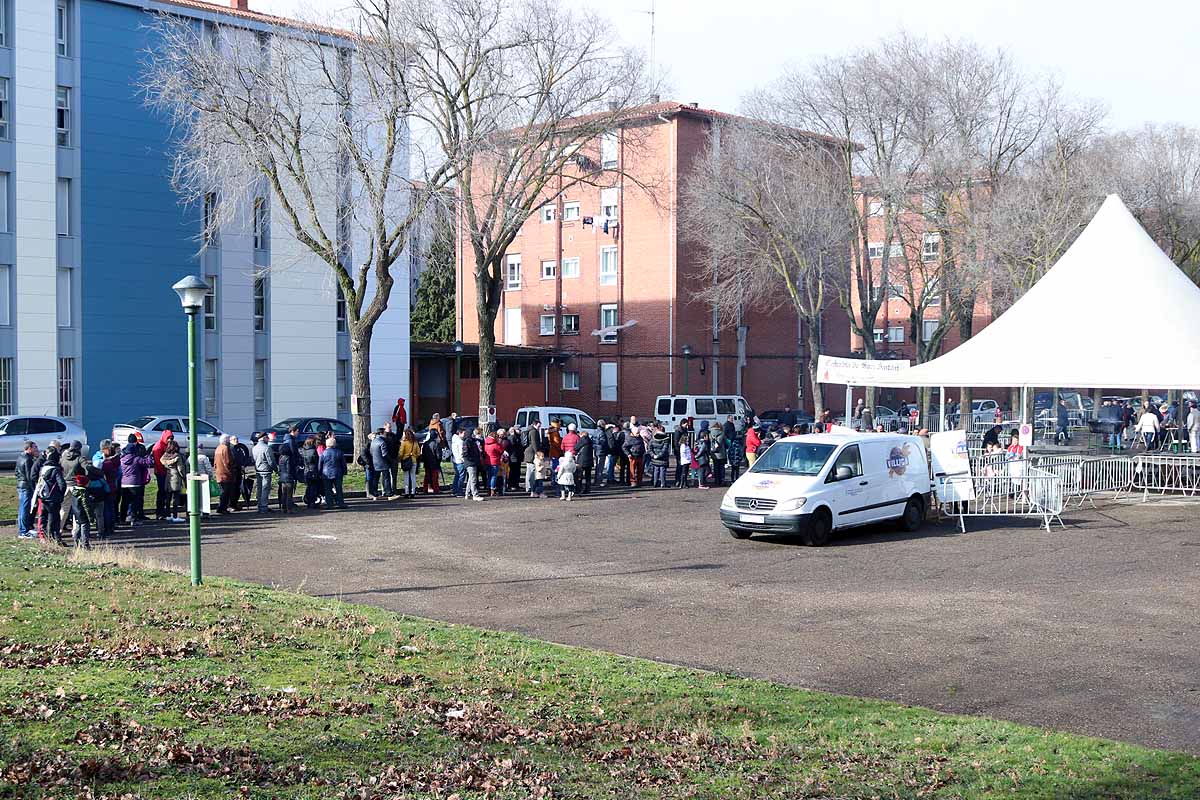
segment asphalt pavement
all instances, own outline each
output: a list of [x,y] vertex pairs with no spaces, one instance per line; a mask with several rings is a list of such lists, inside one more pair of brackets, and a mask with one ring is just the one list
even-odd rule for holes
[[[837,538],[831,546],[814,550],[782,537],[734,541],[718,523],[719,490],[608,490],[569,502],[516,496],[476,503],[443,496],[388,503],[353,502],[349,511],[260,516],[249,512],[205,523],[204,571],[437,619],[513,631],[544,639],[829,691],[987,716],[1200,754],[1200,604],[1198,502],[1171,498],[1140,504],[1140,497],[1064,514],[1066,528],[1047,533],[1031,520],[968,519],[966,535],[947,522],[909,535],[877,525]],[[142,528],[118,536],[157,558],[187,566],[187,525]]]

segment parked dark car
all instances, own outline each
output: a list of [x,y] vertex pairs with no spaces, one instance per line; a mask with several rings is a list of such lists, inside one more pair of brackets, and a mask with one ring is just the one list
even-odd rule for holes
[[352,428],[339,420],[326,417],[316,418],[306,417],[284,419],[267,429],[267,433],[276,435],[271,446],[276,447],[281,446],[283,438],[291,427],[295,426],[300,430],[298,444],[302,444],[304,440],[320,431],[332,431],[337,439],[338,446],[346,456],[348,460],[353,460],[354,437]]
[[[768,428],[777,426],[780,418],[784,413],[783,409],[772,409],[757,414],[761,423]],[[816,420],[812,415],[800,410],[793,409],[792,413],[795,419],[795,424],[811,424]]]

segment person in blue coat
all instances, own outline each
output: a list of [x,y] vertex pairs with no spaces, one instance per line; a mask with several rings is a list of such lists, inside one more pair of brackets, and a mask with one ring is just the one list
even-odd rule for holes
[[331,436],[326,439],[326,448],[320,458],[320,470],[324,479],[326,504],[327,509],[338,508],[343,509],[347,507],[344,500],[343,481],[346,472],[345,457],[338,447],[336,437]]

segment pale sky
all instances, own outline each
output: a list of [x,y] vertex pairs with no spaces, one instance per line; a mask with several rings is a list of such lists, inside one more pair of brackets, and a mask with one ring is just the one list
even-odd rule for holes
[[[1101,101],[1110,110],[1109,125],[1115,129],[1139,127],[1146,122],[1178,122],[1200,127],[1200,5],[1193,0],[1090,0],[972,0],[859,0],[843,3],[806,0],[576,0],[603,9],[629,43],[649,48],[651,4],[656,10],[656,60],[670,87],[664,97],[725,111],[736,111],[742,94],[771,81],[784,65],[844,52],[900,30],[929,37],[966,37],[988,48],[1004,47],[1028,70],[1053,73],[1070,93]],[[303,7],[345,7],[345,0],[250,0],[252,9],[288,15]]]

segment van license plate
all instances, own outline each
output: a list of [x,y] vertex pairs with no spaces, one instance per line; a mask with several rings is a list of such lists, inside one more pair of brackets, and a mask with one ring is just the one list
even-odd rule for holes
[[765,516],[759,515],[741,514],[739,517],[739,521],[745,523],[749,523],[764,524],[766,520]]

